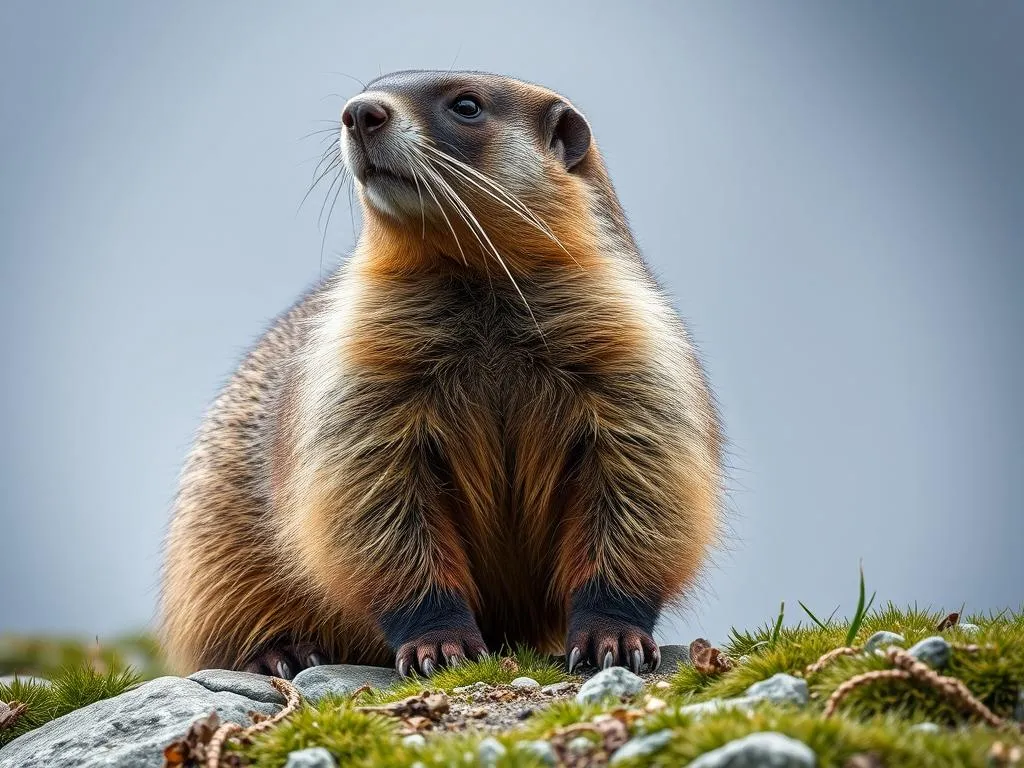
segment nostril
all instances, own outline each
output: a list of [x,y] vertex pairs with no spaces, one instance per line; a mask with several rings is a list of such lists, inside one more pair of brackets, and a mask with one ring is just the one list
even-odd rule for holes
[[356,106],[356,120],[358,121],[360,129],[368,133],[377,130],[386,123],[389,117],[389,113],[383,105],[373,102],[362,102]]
[[355,125],[355,119],[353,115],[353,111],[351,107],[347,107],[342,111],[341,119],[344,126],[348,129],[353,129]]

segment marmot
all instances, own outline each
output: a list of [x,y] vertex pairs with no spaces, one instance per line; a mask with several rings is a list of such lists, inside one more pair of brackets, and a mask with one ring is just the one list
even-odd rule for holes
[[377,78],[343,107],[337,156],[354,178],[365,221],[351,259],[282,315],[253,347],[211,407],[185,465],[167,540],[162,596],[163,641],[172,666],[182,673],[209,666],[292,676],[303,668],[325,663],[382,663],[393,657],[400,674],[424,673],[519,642],[547,651],[564,646],[570,670],[581,662],[655,669],[661,658],[651,633],[661,610],[691,586],[717,533],[722,472],[719,416],[684,325],[645,266],[585,118],[564,96],[533,84],[483,73],[406,71]]

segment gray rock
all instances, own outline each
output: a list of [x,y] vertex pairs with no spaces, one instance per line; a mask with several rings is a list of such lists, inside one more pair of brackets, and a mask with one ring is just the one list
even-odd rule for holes
[[803,707],[809,702],[809,693],[808,686],[805,680],[785,673],[778,673],[769,678],[752,685],[746,690],[745,696],[767,700],[777,703],[793,704]]
[[576,697],[577,702],[583,704],[596,703],[608,698],[628,697],[639,693],[643,686],[643,679],[622,667],[610,667],[599,672],[582,685]]
[[679,665],[690,665],[689,650],[687,646],[681,645],[664,645],[659,648],[661,655],[661,664],[658,671],[661,673],[670,673],[676,671]]
[[545,694],[554,696],[566,692],[572,688],[572,683],[566,682],[558,682],[541,687],[541,692]]
[[516,688],[527,689],[535,689],[540,688],[540,684],[535,680],[529,677],[519,677],[511,680],[511,686]]
[[506,748],[496,739],[492,737],[486,737],[479,743],[477,752],[478,754],[480,765],[486,768],[493,768],[497,763],[507,752]]
[[517,743],[517,749],[532,755],[537,758],[546,765],[553,766],[557,765],[558,761],[557,755],[550,743],[544,740],[528,740]]
[[262,675],[237,671],[215,669],[198,671],[187,678],[199,683],[212,692],[228,691],[261,702],[283,705],[286,699],[270,684],[269,677]]
[[584,736],[579,736],[570,740],[566,745],[566,749],[571,755],[580,756],[588,755],[592,751],[594,746],[594,742]]
[[909,654],[932,667],[938,669],[944,667],[949,661],[952,649],[949,643],[940,636],[936,635],[923,639],[908,650]]
[[912,725],[909,729],[909,731],[914,732],[937,733],[942,730],[940,726],[931,722],[923,722]]
[[728,699],[715,699],[683,706],[679,708],[678,713],[699,719],[706,715],[726,711],[739,711],[750,712],[764,699],[752,697],[737,697]]
[[401,741],[404,746],[415,749],[419,749],[426,746],[427,740],[421,733],[415,733],[403,737]]
[[326,749],[322,747],[314,747],[290,752],[284,768],[336,768],[336,763],[331,753]]
[[173,677],[161,677],[116,697],[91,704],[50,722],[14,740],[0,750],[0,765],[28,768],[161,768],[163,764],[163,747],[184,736],[191,722],[216,710],[223,722],[251,723],[247,713],[252,710],[271,715],[279,710],[278,706],[252,700],[227,691],[212,692],[196,681]]
[[733,741],[715,750],[705,753],[689,764],[689,768],[813,768],[817,763],[815,754],[808,746],[797,740],[776,732],[758,732]]
[[397,672],[391,668],[355,665],[325,665],[305,669],[296,676],[292,682],[306,699],[316,702],[328,695],[348,695],[364,685],[369,685],[377,689],[389,687],[401,680]]
[[980,631],[980,627],[975,624],[967,622],[961,622],[954,626],[966,634],[970,634],[972,635]]
[[650,755],[662,749],[672,739],[672,732],[667,729],[650,734],[636,737],[628,741],[616,750],[608,764],[614,765],[632,758]]
[[864,645],[864,652],[870,654],[876,650],[883,650],[892,645],[902,646],[906,642],[904,637],[900,634],[883,630],[876,632],[868,638]]

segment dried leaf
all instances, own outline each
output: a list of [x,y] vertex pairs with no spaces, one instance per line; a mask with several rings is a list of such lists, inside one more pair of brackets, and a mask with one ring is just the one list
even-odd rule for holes
[[711,646],[709,642],[701,637],[691,643],[689,649],[691,663],[698,672],[709,675],[718,675],[730,670],[734,666],[732,660],[718,649]]
[[10,704],[0,701],[0,729],[13,726],[27,708],[27,705],[17,701],[11,701]]
[[512,673],[518,672],[520,668],[518,663],[513,657],[505,657],[501,659],[500,664],[502,669],[507,672]]
[[943,619],[939,623],[936,628],[937,631],[946,631],[959,623],[960,615],[957,611],[949,614]]

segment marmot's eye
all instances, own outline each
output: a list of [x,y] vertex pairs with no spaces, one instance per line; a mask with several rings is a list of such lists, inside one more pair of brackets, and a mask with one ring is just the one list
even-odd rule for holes
[[450,109],[459,116],[465,118],[474,118],[480,115],[482,111],[482,107],[475,98],[468,96],[459,96],[451,105]]

